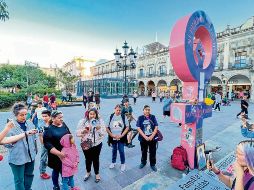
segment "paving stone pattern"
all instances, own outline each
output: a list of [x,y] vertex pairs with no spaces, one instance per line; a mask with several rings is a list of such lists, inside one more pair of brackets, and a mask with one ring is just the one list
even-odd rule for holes
[[[159,127],[164,136],[164,140],[160,142],[157,152],[157,162],[158,172],[153,172],[149,166],[149,162],[143,169],[139,169],[141,155],[140,146],[136,137],[134,141],[135,147],[130,149],[125,148],[126,160],[126,172],[120,172],[120,158],[118,154],[116,169],[109,169],[108,167],[111,162],[111,148],[106,144],[107,138],[104,139],[100,160],[100,174],[102,179],[100,183],[97,184],[94,182],[95,176],[92,169],[92,177],[86,182],[82,181],[85,174],[85,161],[83,153],[79,146],[80,158],[79,170],[77,175],[75,177],[75,183],[83,190],[118,190],[122,189],[129,190],[140,190],[159,189],[161,190],[169,188],[172,183],[182,177],[182,172],[172,169],[169,163],[170,156],[174,147],[178,146],[180,142],[180,128],[174,123],[170,122],[168,118],[162,118],[162,103],[160,103],[158,98],[156,103],[152,103],[151,98],[138,98],[136,106],[132,104],[136,118],[142,114],[143,105],[147,104],[151,106],[153,115],[155,114],[159,122]],[[217,145],[223,146],[221,152],[214,154],[215,160],[218,160],[234,150],[235,145],[242,139],[240,132],[240,120],[236,119],[236,115],[240,110],[240,102],[234,102],[230,107],[222,107],[222,112],[213,112],[213,117],[204,120],[203,125],[203,139],[208,142],[207,146],[213,147]],[[83,116],[85,111],[84,107],[69,107],[58,109],[64,112],[64,119],[73,134],[75,132],[77,123]],[[1,173],[0,182],[0,190],[14,190],[13,176],[7,161],[7,155],[6,153],[4,160],[0,162]],[[33,190],[52,190],[52,180],[41,180],[39,176],[39,163],[40,155],[38,154],[36,158],[35,173],[33,184]],[[102,99],[100,114],[106,122],[113,111],[114,106],[120,102],[120,99]],[[12,114],[8,113],[0,113],[0,130],[4,127],[6,120]],[[254,118],[252,112],[253,106],[252,103],[249,110],[250,114],[250,117]],[[51,170],[48,167],[47,171],[51,174]],[[79,140],[77,138],[75,143],[79,144]]]

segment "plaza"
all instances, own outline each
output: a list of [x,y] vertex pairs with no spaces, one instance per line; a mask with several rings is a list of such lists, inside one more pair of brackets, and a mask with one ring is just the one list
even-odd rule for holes
[[[126,171],[121,173],[120,169],[119,156],[118,157],[116,169],[108,169],[111,162],[111,149],[107,144],[107,135],[103,142],[103,146],[100,159],[100,169],[101,181],[97,185],[94,181],[95,176],[92,172],[92,177],[86,182],[82,181],[85,174],[85,161],[83,153],[79,145],[79,139],[74,138],[79,150],[80,160],[78,175],[75,175],[75,183],[83,190],[156,190],[154,189],[162,190],[167,189],[178,180],[182,177],[182,172],[176,170],[171,167],[169,163],[173,148],[180,145],[180,129],[177,124],[169,121],[169,118],[163,118],[162,113],[162,104],[157,97],[156,103],[152,103],[151,98],[143,97],[139,97],[135,106],[131,98],[130,102],[133,107],[135,118],[142,114],[143,106],[147,104],[151,106],[152,112],[157,118],[160,129],[164,137],[163,141],[159,143],[157,151],[157,163],[158,171],[153,173],[148,163],[144,169],[139,169],[141,154],[139,143],[136,136],[134,142],[135,148],[125,148],[126,162]],[[221,146],[222,148],[220,152],[214,154],[214,160],[218,161],[235,150],[236,145],[243,139],[240,129],[241,121],[236,119],[236,115],[240,110],[240,101],[231,102],[231,106],[222,106],[221,112],[214,111],[212,117],[204,120],[203,125],[203,140],[208,148],[210,147]],[[78,107],[59,108],[63,113],[65,122],[73,134],[75,134],[77,123],[84,116],[85,108],[82,106]],[[8,155],[6,154],[0,164],[2,174],[0,179],[1,189],[6,190],[14,190],[13,176],[8,161]],[[35,173],[32,190],[48,190],[52,189],[52,183],[51,179],[47,180],[41,180],[39,176],[39,166],[40,152],[36,157]],[[106,123],[116,104],[120,103],[121,99],[102,99],[100,114],[103,119]],[[6,122],[6,119],[12,115],[8,112],[0,112],[0,130],[2,130]],[[254,118],[254,115],[251,111],[254,105],[250,103],[250,118]],[[131,126],[135,126],[134,121]],[[51,170],[47,168],[48,173]]]

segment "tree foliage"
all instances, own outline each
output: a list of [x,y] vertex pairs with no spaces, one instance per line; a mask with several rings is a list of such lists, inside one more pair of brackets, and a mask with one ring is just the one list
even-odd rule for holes
[[0,0],[0,20],[5,21],[7,19],[9,19],[9,13],[7,9],[8,7],[6,3],[4,2],[6,1]]
[[66,89],[69,90],[70,87],[71,89],[71,87],[79,78],[78,76],[74,76],[67,72],[64,72],[64,71],[60,69],[58,73],[59,77],[59,80],[64,84]]
[[44,86],[48,88],[55,88],[56,84],[56,78],[51,76],[46,75],[43,71],[36,67],[32,67],[21,65],[13,65],[5,64],[0,67],[0,86],[5,87],[14,87],[19,86],[22,88],[32,85]]

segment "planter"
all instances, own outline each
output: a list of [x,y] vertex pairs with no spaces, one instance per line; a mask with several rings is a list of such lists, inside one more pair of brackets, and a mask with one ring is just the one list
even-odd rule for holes
[[64,105],[58,105],[57,108],[64,107],[69,107],[78,106],[82,106],[84,104],[68,104]]

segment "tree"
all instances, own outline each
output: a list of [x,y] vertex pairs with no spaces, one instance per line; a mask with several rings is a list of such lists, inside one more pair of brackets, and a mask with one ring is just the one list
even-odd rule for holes
[[72,75],[68,72],[64,72],[64,71],[60,69],[58,74],[59,76],[59,80],[64,84],[66,89],[69,90],[71,90],[73,86],[73,85],[79,78],[78,76],[74,76]]
[[0,0],[0,20],[5,21],[7,19],[9,19],[9,13],[7,9],[8,7],[6,3],[2,0]]
[[24,88],[25,87],[36,84],[38,86],[42,86],[43,89],[45,87],[43,86],[47,86],[49,88],[55,88],[56,86],[56,78],[51,76],[47,76],[44,72],[37,67],[28,66],[20,65],[13,65],[5,64],[0,66],[0,86],[5,87],[15,87],[18,85]]

